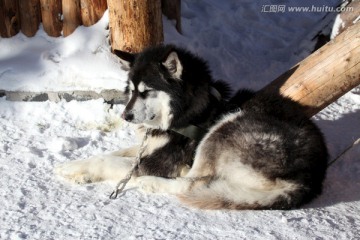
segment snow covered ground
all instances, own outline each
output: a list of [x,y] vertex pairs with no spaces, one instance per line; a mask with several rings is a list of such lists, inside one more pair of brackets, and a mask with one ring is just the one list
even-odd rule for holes
[[[323,194],[310,204],[298,210],[286,211],[204,211],[189,209],[179,204],[175,198],[167,195],[147,195],[132,189],[115,201],[108,198],[116,183],[110,182],[78,186],[70,184],[54,176],[52,169],[57,164],[131,146],[137,141],[129,124],[122,121],[119,116],[125,106],[119,104],[112,109],[100,99],[84,102],[10,102],[0,97],[0,239],[335,239],[360,239],[360,145],[356,145],[337,161],[329,167]],[[170,21],[164,20],[165,40],[186,47],[207,59],[216,77],[226,80],[235,88],[242,87],[260,88],[307,55],[314,45],[308,38],[326,13],[265,13],[260,11],[264,5],[274,5],[273,1],[253,1],[183,0],[182,11],[183,36],[178,34]],[[80,27],[68,38],[49,38],[42,30],[33,38],[27,38],[20,34],[10,39],[0,39],[0,89],[37,91],[52,90],[95,90],[123,88],[126,75],[119,67],[117,60],[110,54],[105,29],[107,18],[106,14],[101,22],[90,28]],[[360,87],[357,87],[315,116],[315,120],[325,134],[332,160],[360,136]],[[318,0],[317,5],[335,6],[337,1]],[[302,1],[298,6],[312,5],[312,1]],[[291,0],[281,3],[297,5]]]

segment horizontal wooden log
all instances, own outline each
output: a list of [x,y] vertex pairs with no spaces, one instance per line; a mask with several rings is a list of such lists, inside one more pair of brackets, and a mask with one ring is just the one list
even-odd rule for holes
[[6,38],[11,37],[17,34],[20,30],[20,19],[18,6],[18,2],[13,0],[0,0],[0,36]]
[[21,23],[21,32],[28,37],[31,37],[35,35],[39,27],[39,25],[41,21],[40,4],[39,0],[19,0],[19,8]]
[[44,29],[44,30],[49,36],[56,37],[61,36],[62,26],[62,22],[61,18],[62,12],[62,1],[60,0],[40,0],[41,7],[42,21]]
[[312,116],[333,102],[344,94],[360,84],[360,22],[348,28],[334,39],[315,52],[265,87],[262,91],[277,92],[294,100],[306,107],[306,115]]

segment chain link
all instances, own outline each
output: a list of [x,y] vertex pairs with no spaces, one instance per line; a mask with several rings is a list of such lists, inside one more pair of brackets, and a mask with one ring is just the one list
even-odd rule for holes
[[124,179],[120,180],[116,186],[115,190],[113,191],[109,197],[111,199],[116,199],[119,194],[123,191],[127,184],[130,180],[134,172],[141,162],[141,158],[143,153],[144,153],[146,147],[146,143],[148,136],[150,132],[150,129],[148,128],[141,143],[137,156],[134,162],[133,162],[131,170],[128,173]]

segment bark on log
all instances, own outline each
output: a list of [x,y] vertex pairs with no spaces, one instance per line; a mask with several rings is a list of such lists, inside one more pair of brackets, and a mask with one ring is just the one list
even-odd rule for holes
[[41,21],[40,4],[39,0],[19,0],[19,8],[21,23],[21,29],[22,33],[28,37],[31,37],[35,35],[38,29],[39,25]]
[[85,26],[90,26],[94,24],[102,17],[104,13],[107,8],[107,1],[105,0],[81,0],[81,12],[82,24]]
[[142,51],[145,48],[163,42],[163,28],[162,24],[161,1],[159,0],[108,0],[110,27],[112,49],[116,49],[134,53]]
[[360,84],[360,23],[357,23],[339,35],[332,41],[328,43],[272,82],[261,91],[277,92],[294,100],[306,107],[306,115],[312,116],[349,91]]
[[4,0],[0,0],[0,37],[4,38],[7,37],[8,37],[7,34],[5,20],[5,15],[6,13],[4,5]]
[[20,19],[18,6],[18,2],[13,0],[0,0],[0,33],[1,37],[7,38],[16,35],[20,30]]
[[175,20],[176,21],[176,25],[175,26],[178,32],[181,33],[181,0],[161,0],[162,13],[169,19],[171,20]]
[[78,26],[81,25],[81,13],[80,0],[62,0],[63,23],[63,32],[64,38],[72,33],[73,33]]
[[44,30],[48,35],[53,37],[57,37],[61,36],[62,26],[62,22],[61,18],[62,12],[62,4],[61,0],[40,0],[41,7],[42,21],[44,29]]

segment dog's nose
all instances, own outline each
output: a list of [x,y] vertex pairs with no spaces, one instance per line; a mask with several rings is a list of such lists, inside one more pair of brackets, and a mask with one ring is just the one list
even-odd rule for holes
[[123,119],[129,122],[131,122],[134,118],[134,114],[132,113],[127,112],[123,112],[122,117]]

